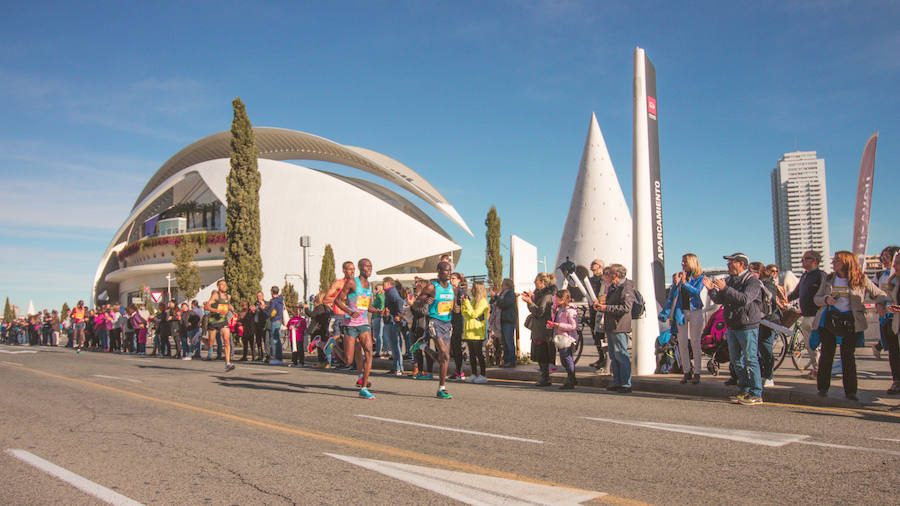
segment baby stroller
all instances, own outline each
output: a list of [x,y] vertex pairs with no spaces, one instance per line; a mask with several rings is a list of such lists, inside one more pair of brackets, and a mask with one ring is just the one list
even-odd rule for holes
[[674,372],[673,370],[678,368],[678,362],[676,342],[673,338],[671,330],[664,330],[658,337],[655,344],[656,364],[655,374],[668,374]]
[[710,357],[707,363],[707,369],[710,374],[717,375],[721,364],[731,361],[726,338],[726,332],[727,328],[724,320],[723,311],[721,307],[709,318],[704,328],[701,339],[701,347],[702,353]]

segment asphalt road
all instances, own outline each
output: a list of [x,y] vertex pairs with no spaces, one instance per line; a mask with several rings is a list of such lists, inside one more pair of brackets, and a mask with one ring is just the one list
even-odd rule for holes
[[[237,370],[224,374],[222,362],[183,361],[85,352],[82,356],[64,348],[0,347],[0,442],[0,458],[5,484],[0,490],[1,504],[101,504],[101,500],[13,455],[13,450],[22,450],[133,500],[148,504],[417,504],[474,503],[619,502],[674,504],[847,503],[896,504],[900,479],[900,417],[898,413],[776,405],[745,407],[718,400],[647,394],[622,395],[585,387],[574,391],[540,390],[526,383],[448,384],[453,400],[435,399],[437,382],[377,375],[372,378],[375,401],[357,399],[354,375],[339,372],[239,364]],[[670,425],[637,426],[635,422]]]

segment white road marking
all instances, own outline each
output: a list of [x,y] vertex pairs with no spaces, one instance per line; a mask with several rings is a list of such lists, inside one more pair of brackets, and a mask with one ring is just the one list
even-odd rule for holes
[[800,441],[797,443],[839,449],[863,451],[886,454],[891,455],[900,456],[900,451],[896,451],[876,448],[861,447],[819,442],[811,441]]
[[272,373],[285,374],[289,374],[289,371],[280,370],[273,368],[260,367],[248,366],[236,366],[235,371],[239,371],[245,369],[264,371]]
[[360,414],[356,414],[357,417],[365,418],[387,422],[414,426],[433,429],[442,430],[461,433],[489,437],[538,444],[543,444],[543,441],[496,434],[487,433],[462,429],[441,426],[431,425],[413,422],[401,420],[385,418]]
[[135,383],[143,383],[139,380],[128,378],[126,378],[111,376],[94,374],[93,377],[108,379],[120,380],[127,381]]
[[620,420],[601,418],[583,417],[590,420],[648,428],[696,435],[774,447],[779,447],[796,442],[800,442],[808,438],[808,435],[750,431],[743,430],[669,424],[663,423]]
[[26,350],[12,351],[1,349],[0,348],[0,353],[13,354],[35,354],[39,351],[33,350]]
[[896,442],[900,442],[900,439],[884,438],[870,438],[870,439],[882,441]]
[[536,484],[515,480],[412,465],[325,453],[329,456],[397,479],[470,505],[574,505],[606,495],[602,492]]
[[19,366],[23,366],[23,364],[14,362],[2,361],[0,361],[1,362],[5,364]]
[[91,481],[30,453],[24,450],[16,449],[6,449],[7,453],[63,481],[88,494],[98,498],[110,504],[118,506],[121,505],[125,506],[142,505],[140,503]]

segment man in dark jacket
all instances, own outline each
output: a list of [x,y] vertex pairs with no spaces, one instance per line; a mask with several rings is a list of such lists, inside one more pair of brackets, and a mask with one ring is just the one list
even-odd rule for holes
[[405,304],[403,299],[399,294],[392,277],[385,277],[382,282],[384,290],[384,307],[382,311],[383,322],[383,332],[384,340],[391,350],[392,363],[392,367],[388,374],[399,376],[404,375],[402,353],[400,342],[401,313]]
[[512,368],[516,366],[517,358],[515,336],[515,332],[518,321],[517,298],[514,289],[514,285],[512,280],[507,278],[501,282],[501,291],[493,297],[492,303],[500,310],[500,316],[503,356],[503,360],[500,367],[505,367]]
[[632,390],[630,354],[628,350],[628,335],[632,329],[632,322],[631,311],[635,298],[633,282],[626,278],[627,272],[626,268],[620,264],[611,264],[604,272],[604,277],[609,288],[606,297],[605,303],[595,302],[595,308],[598,313],[603,313],[604,322],[603,328],[608,344],[610,359],[610,367],[613,377],[613,385],[606,389],[629,394]]
[[722,279],[711,280],[707,277],[703,281],[713,301],[723,305],[723,316],[728,329],[726,333],[730,356],[741,392],[730,399],[734,402],[744,405],[755,405],[762,404],[762,390],[760,368],[758,357],[758,341],[759,323],[762,318],[760,307],[760,300],[762,284],[759,279],[748,270],[749,259],[744,253],[736,253],[725,257],[730,276],[726,280]]
[[[600,371],[604,370],[607,365],[606,353],[603,349],[603,343],[604,335],[602,331],[602,327],[598,327],[597,322],[598,314],[595,308],[590,306],[589,321],[592,334],[598,354],[598,360],[588,365]],[[606,287],[603,278],[604,262],[600,259],[596,259],[591,262],[590,268],[593,275],[588,279],[594,294],[597,298],[605,292]],[[602,319],[602,314],[598,316]]]
[[809,342],[814,326],[813,324],[818,308],[813,299],[817,292],[826,274],[819,267],[821,260],[821,253],[811,250],[804,253],[801,259],[802,265],[805,271],[802,275],[797,286],[788,296],[788,301],[798,300],[802,316],[800,320],[800,331],[806,343],[806,349],[809,355],[809,362],[806,367],[810,370],[808,378],[812,379],[816,378],[818,362],[818,348],[813,349]]

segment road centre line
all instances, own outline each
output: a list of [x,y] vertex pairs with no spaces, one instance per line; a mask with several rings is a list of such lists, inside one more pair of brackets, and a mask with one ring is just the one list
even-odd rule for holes
[[468,430],[420,423],[394,419],[378,417],[369,415],[357,414],[358,417],[393,423],[408,425],[439,430],[442,430],[467,434],[517,441],[538,444],[543,444],[543,441],[489,433]]
[[810,437],[806,435],[729,429],[663,423],[588,417],[582,417],[589,420],[661,430],[666,431],[684,433],[701,436],[774,447],[780,447],[791,443],[800,442]]
[[896,451],[884,449],[853,446],[829,443],[810,441],[798,441],[799,444],[803,444],[824,447],[840,449],[863,451],[886,454],[891,455],[900,456],[900,451]]
[[142,504],[116,492],[100,485],[24,450],[18,449],[7,449],[6,453],[51,475],[90,495],[98,498],[103,501],[116,506],[137,506]]
[[129,378],[125,378],[113,376],[102,375],[94,374],[93,377],[95,377],[107,379],[111,379],[127,381],[137,383],[143,383],[139,380]]
[[877,440],[881,441],[896,442],[900,442],[900,439],[888,438],[880,438],[870,437],[869,439]]
[[11,354],[35,354],[39,352],[35,350],[27,350],[11,351],[3,349],[0,349],[0,353]]
[[5,364],[17,366],[23,366],[23,364],[14,362],[4,361],[0,361],[1,362]]
[[[78,378],[69,377],[27,367],[16,369],[59,380],[67,387],[76,384],[117,393],[121,395],[196,412],[244,424],[263,428],[305,438],[343,446],[348,446],[376,453],[384,454],[412,461],[419,461],[430,465],[503,478],[524,481],[531,483],[570,488],[576,488],[569,485],[537,479],[444,457],[428,455],[417,451],[408,450],[354,438],[296,428],[278,423],[251,418],[230,413],[218,411],[167,399],[121,389],[111,386]],[[631,499],[608,495],[596,500],[619,504],[645,504]]]

